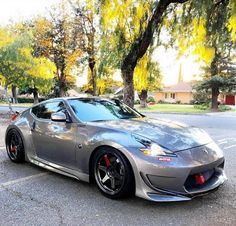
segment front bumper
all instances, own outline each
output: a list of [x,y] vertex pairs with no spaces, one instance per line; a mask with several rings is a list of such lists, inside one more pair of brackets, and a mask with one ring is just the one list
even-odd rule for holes
[[154,192],[148,192],[146,193],[147,197],[146,198],[153,201],[159,202],[163,202],[184,201],[188,201],[196,197],[205,195],[218,189],[227,179],[223,169],[218,169],[212,177],[202,185],[192,186],[190,190],[188,187],[188,191],[185,185],[183,186],[186,192],[177,192],[168,190],[160,189],[152,184],[154,182],[149,180],[148,176],[144,176],[142,173],[140,174],[143,180],[147,186],[151,188]]
[[[224,170],[224,156],[219,152],[215,152],[212,150],[210,144],[207,154],[200,154],[202,146],[199,150],[193,149],[177,153],[178,157],[173,157],[172,162],[159,162],[155,159],[152,158],[146,159],[144,164],[144,159],[140,160],[141,166],[137,169],[139,173],[139,181],[136,187],[136,195],[149,200],[160,202],[183,201],[187,201],[197,196],[201,196],[215,190],[227,180]],[[204,175],[205,181],[201,184],[197,184],[193,178],[197,175]],[[209,147],[204,146],[204,149]]]

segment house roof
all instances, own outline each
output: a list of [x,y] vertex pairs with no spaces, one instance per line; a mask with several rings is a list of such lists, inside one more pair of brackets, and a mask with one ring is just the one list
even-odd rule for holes
[[175,85],[169,86],[170,87],[165,87],[160,91],[163,92],[187,92],[191,93],[193,88],[192,85],[192,83],[188,82],[180,82]]

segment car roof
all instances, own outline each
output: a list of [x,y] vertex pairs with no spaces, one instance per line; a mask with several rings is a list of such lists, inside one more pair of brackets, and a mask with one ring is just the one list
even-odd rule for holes
[[40,102],[36,104],[31,107],[32,108],[41,104],[42,104],[56,100],[71,100],[75,99],[86,100],[110,100],[107,98],[103,98],[95,96],[93,97],[61,97],[53,98]]

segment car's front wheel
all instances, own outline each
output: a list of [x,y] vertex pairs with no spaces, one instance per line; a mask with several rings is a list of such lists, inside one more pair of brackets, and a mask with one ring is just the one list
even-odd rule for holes
[[124,155],[117,150],[109,147],[103,147],[97,151],[94,157],[93,166],[93,171],[95,180],[97,185],[99,189],[106,197],[114,199],[125,197],[129,195],[133,194],[135,185],[133,172],[130,164]]
[[21,163],[19,162],[24,162],[24,147],[21,135],[20,134],[17,130],[13,129],[12,129],[7,133],[6,140],[6,145],[7,153],[10,159],[14,162]]

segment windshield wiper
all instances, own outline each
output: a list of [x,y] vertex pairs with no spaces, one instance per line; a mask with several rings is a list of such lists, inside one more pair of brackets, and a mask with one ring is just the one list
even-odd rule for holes
[[122,117],[119,119],[127,119],[138,118],[140,117],[134,116],[128,116],[126,117]]
[[96,122],[109,121],[104,119],[102,120],[94,120],[90,122]]

